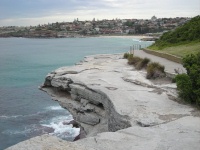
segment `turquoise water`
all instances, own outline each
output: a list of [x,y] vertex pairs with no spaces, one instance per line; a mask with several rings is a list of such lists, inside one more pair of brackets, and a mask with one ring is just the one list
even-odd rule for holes
[[68,121],[72,119],[72,117],[67,111],[63,109],[46,94],[38,90],[38,86],[42,84],[47,73],[52,71],[60,67],[73,65],[83,59],[87,55],[113,53],[123,53],[129,50],[131,45],[139,43],[144,46],[152,43],[146,42],[141,42],[136,39],[128,38],[101,38],[88,38],[44,39],[5,38],[0,38],[0,150],[32,137],[46,133],[51,133],[67,140],[73,140],[73,137],[77,134],[78,130],[76,129],[72,129],[71,126],[63,126],[62,122]]

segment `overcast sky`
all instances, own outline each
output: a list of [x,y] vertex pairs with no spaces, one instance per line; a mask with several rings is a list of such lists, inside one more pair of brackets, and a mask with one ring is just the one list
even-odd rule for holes
[[166,17],[192,17],[200,15],[200,0],[0,0],[0,26],[17,25],[22,26],[35,25],[55,22],[72,21],[76,18],[79,18],[79,20],[92,20],[93,18],[100,19],[114,19],[112,18],[129,19],[133,18],[140,19],[150,19],[154,15],[159,18]]

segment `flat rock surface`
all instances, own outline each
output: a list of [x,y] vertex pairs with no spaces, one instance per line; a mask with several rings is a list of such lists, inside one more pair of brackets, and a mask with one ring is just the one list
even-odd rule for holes
[[[105,93],[112,103],[114,108],[117,113],[128,118],[131,125],[131,127],[113,132],[106,132],[97,134],[96,136],[90,137],[71,143],[64,141],[60,142],[57,138],[49,136],[45,137],[45,140],[41,140],[37,137],[21,143],[19,147],[15,146],[10,149],[26,149],[22,146],[32,145],[32,149],[53,149],[48,145],[47,141],[52,138],[51,143],[55,149],[71,149],[63,147],[68,146],[72,146],[72,149],[77,149],[82,148],[104,150],[122,150],[126,149],[135,150],[200,150],[200,124],[199,111],[189,106],[177,102],[177,96],[176,85],[171,83],[167,83],[154,84],[145,78],[147,72],[143,71],[138,71],[127,64],[127,60],[122,59],[122,55],[116,54],[118,55],[100,55],[85,57],[84,61],[78,65],[70,67],[63,67],[54,71],[52,82],[55,82],[56,87],[63,84],[56,81],[59,79],[69,79],[74,83],[78,83],[86,86],[91,89]],[[87,101],[82,100],[82,104],[86,103]],[[45,148],[41,147],[45,144]]]
[[27,140],[9,148],[6,149],[9,150],[94,150],[91,148],[87,148],[80,144],[78,146],[77,144],[65,141],[53,136],[47,135],[43,135],[41,136],[40,136]]
[[[123,59],[121,55],[98,55],[96,56],[86,57],[84,63],[76,66],[70,67],[71,71],[78,70],[79,73],[75,74],[65,74],[61,76],[65,78],[70,78],[74,82],[86,85],[89,89],[99,90],[105,93],[113,103],[115,109],[119,114],[129,116],[132,126],[139,122],[146,125],[150,126],[168,122],[182,117],[191,115],[192,108],[188,106],[179,104],[169,99],[169,95],[172,96],[177,97],[176,89],[176,84],[167,84],[154,85],[153,83],[146,79],[146,71],[140,71],[134,70],[133,66],[127,65],[127,60]],[[53,78],[60,78],[62,73],[69,70],[68,66],[67,68],[61,68],[54,71],[58,74]],[[158,90],[159,92],[155,91]]]

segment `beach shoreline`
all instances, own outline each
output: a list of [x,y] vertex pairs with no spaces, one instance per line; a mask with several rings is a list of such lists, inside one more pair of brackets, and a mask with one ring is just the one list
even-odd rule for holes
[[129,39],[134,38],[139,39],[148,38],[152,38],[152,36],[142,35],[101,35],[98,37],[109,38],[129,38],[127,39],[131,38]]

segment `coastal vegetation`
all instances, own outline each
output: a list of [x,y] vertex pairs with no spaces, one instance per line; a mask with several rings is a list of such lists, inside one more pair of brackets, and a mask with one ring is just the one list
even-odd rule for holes
[[[137,64],[140,64],[138,63],[142,61],[142,58],[135,56],[132,55],[134,54],[130,54],[128,58],[128,64],[130,65],[137,66]],[[141,69],[142,69],[142,68],[141,67]]]
[[187,70],[187,74],[181,74],[176,76],[175,80],[177,84],[177,88],[179,92],[179,96],[184,100],[190,103],[195,104],[199,107],[200,105],[200,53],[199,51],[196,55],[192,54],[188,55],[187,56],[183,58],[183,65],[186,69]]
[[[197,16],[193,18],[188,22],[172,31],[167,32],[162,35],[154,44],[149,47],[149,49],[156,50],[166,53],[167,53],[181,57],[182,57],[182,63],[183,65],[186,69],[187,73],[185,74],[180,74],[175,77],[175,81],[177,85],[177,88],[179,93],[179,97],[185,101],[195,105],[199,107],[200,105],[200,33],[200,16]],[[148,67],[147,72],[154,72],[150,68],[157,65],[155,64],[149,64],[149,69]]]
[[149,47],[150,49],[155,50],[159,50],[163,52],[169,53],[178,56],[183,57],[187,55],[188,54],[194,53],[195,55],[198,51],[199,53],[200,39],[200,16],[196,16],[182,26],[178,27],[174,30],[164,33],[154,44]]
[[165,77],[165,70],[164,72],[165,68],[165,67],[159,63],[157,62],[151,62],[153,63],[149,63],[147,67],[147,74],[146,78],[149,79],[153,79]]
[[150,61],[150,59],[146,58],[145,58],[141,60],[137,63],[136,68],[136,69],[140,70],[147,67],[147,66]]
[[159,63],[157,62],[151,62],[151,60],[147,58],[143,58],[145,59],[132,55],[134,54],[125,53],[124,56],[125,59],[128,59],[128,63],[129,65],[133,65],[137,70],[146,69],[147,71],[147,73],[146,78],[149,79],[153,79],[165,77],[165,67]]
[[129,53],[124,53],[124,54],[123,58],[126,59],[128,59]]

